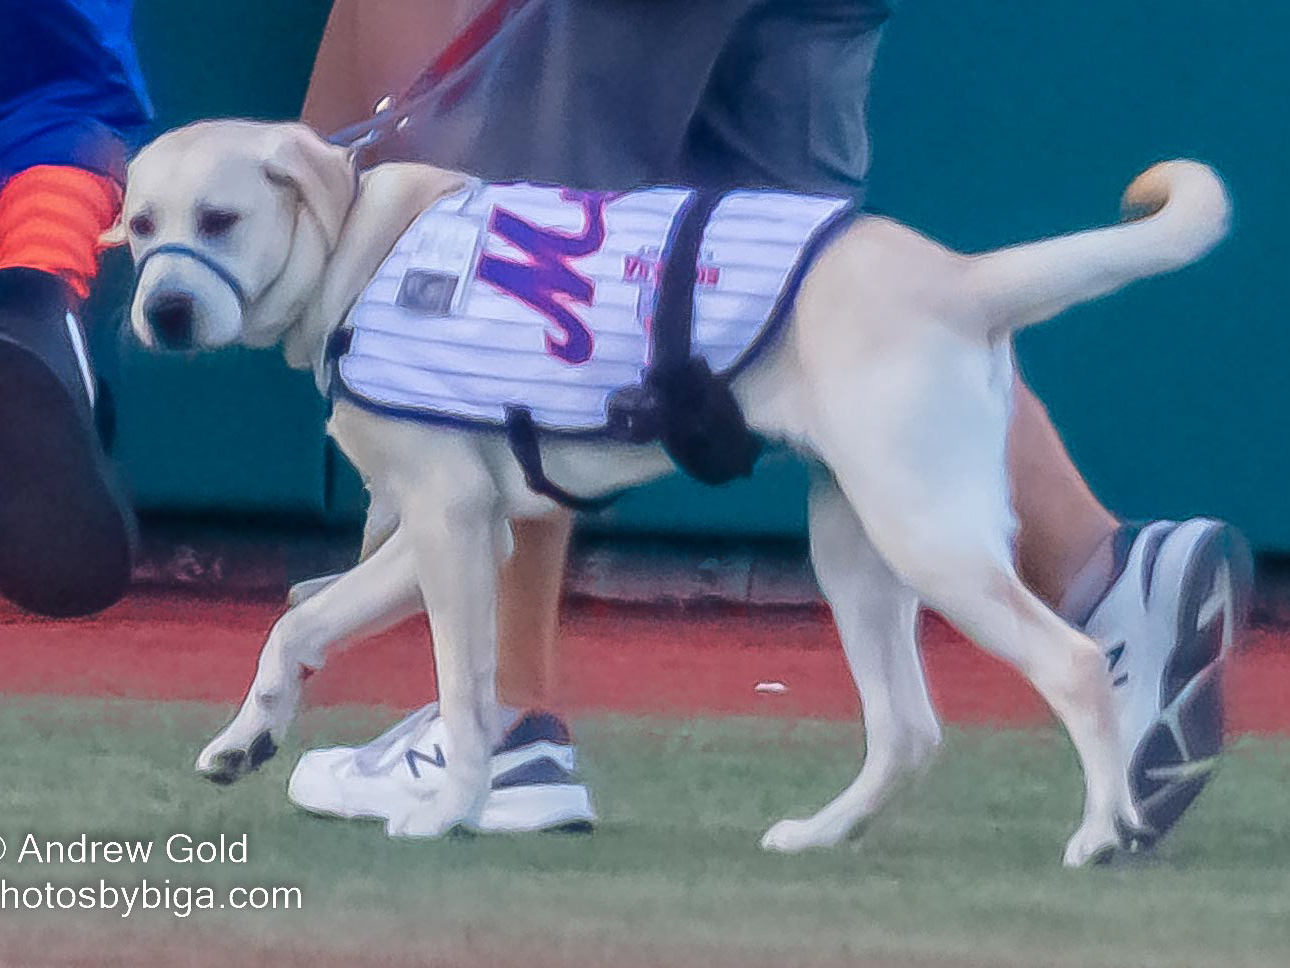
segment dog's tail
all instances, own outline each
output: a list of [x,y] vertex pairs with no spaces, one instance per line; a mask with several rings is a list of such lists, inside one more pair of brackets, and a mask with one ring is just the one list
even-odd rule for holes
[[1178,270],[1202,258],[1229,233],[1233,207],[1222,179],[1209,165],[1180,159],[1157,164],[1136,178],[1123,195],[1121,224],[989,252],[972,258],[968,273],[974,296],[980,300],[991,334],[1000,334],[1044,321],[1073,306],[1107,295],[1137,280]]

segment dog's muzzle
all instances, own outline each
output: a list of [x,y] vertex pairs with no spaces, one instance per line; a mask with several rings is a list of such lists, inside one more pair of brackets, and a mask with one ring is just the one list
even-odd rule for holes
[[[191,348],[194,341],[194,302],[191,294],[175,291],[155,293],[142,307],[144,318],[162,346],[168,349],[182,350]],[[181,244],[167,244],[151,249],[136,262],[136,278],[141,278],[146,265],[155,256],[165,254],[183,256],[197,262],[209,270],[232,292],[240,308],[244,309],[246,302],[245,292],[236,277],[217,261],[197,250]]]

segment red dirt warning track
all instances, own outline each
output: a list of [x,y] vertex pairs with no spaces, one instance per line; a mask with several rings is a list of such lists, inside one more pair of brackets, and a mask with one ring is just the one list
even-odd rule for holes
[[[822,613],[684,611],[594,604],[574,607],[566,616],[562,664],[565,688],[559,704],[571,712],[608,710],[644,714],[748,714],[853,719],[859,707],[832,625]],[[63,695],[234,702],[243,694],[265,635],[282,608],[275,603],[138,595],[92,620],[56,622],[34,619],[0,607],[0,694]],[[930,616],[924,626],[924,656],[938,709],[949,722],[1025,725],[1046,721],[1048,713],[1032,690],[1008,669],[971,646]],[[310,684],[310,701],[322,704],[353,703],[412,707],[432,697],[433,681],[428,634],[423,620],[409,622],[336,658]],[[1230,731],[1261,734],[1290,733],[1290,632],[1258,629],[1230,666],[1227,677]],[[783,681],[789,692],[768,697],[753,692],[759,681]]]

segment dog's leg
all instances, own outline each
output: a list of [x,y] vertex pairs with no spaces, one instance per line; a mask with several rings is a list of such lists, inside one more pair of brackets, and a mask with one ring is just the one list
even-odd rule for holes
[[[365,521],[359,561],[364,561],[393,534],[398,524],[397,513],[389,496],[369,486],[370,500],[368,512]],[[304,580],[293,585],[288,592],[288,606],[297,606],[335,582],[344,572]]]
[[1120,826],[1137,824],[1119,748],[1104,658],[1093,640],[1064,623],[1021,583],[1013,565],[1005,524],[1009,516],[1003,493],[988,494],[961,469],[957,480],[946,477],[946,494],[930,504],[911,508],[907,496],[889,503],[863,499],[865,528],[894,569],[926,602],[982,647],[1013,665],[1032,682],[1065,726],[1079,756],[1085,774],[1086,794],[1083,824],[1067,844],[1064,861],[1074,867],[1109,853],[1120,844]]
[[430,797],[403,813],[390,816],[386,829],[391,836],[440,837],[460,827],[471,828],[477,822],[489,792],[491,755],[502,733],[496,693],[498,571],[510,538],[509,527],[500,517],[496,492],[484,468],[462,461],[442,461],[453,470],[451,489],[444,487],[447,472],[421,484],[405,505],[401,528],[408,530],[423,598],[431,623],[440,707],[452,745],[445,766],[446,782]]
[[910,333],[907,345],[897,344],[880,360],[857,358],[850,374],[839,363],[836,345],[829,362],[808,356],[815,405],[813,443],[860,515],[867,536],[907,586],[980,645],[1016,667],[1029,678],[1065,725],[1085,770],[1086,799],[1083,823],[1066,848],[1065,863],[1078,866],[1117,847],[1121,826],[1137,824],[1117,737],[1105,660],[1094,642],[1059,619],[1019,581],[1010,544],[1015,525],[1008,498],[1005,451],[1011,369],[1007,349],[971,343],[924,323]]
[[389,627],[421,609],[421,600],[411,548],[403,536],[397,532],[368,558],[283,614],[273,627],[260,655],[255,677],[236,717],[198,756],[196,769],[217,783],[227,784],[256,769],[273,754],[297,711],[303,675],[322,666],[327,648]]
[[849,787],[810,819],[784,819],[773,826],[762,839],[763,848],[784,851],[833,846],[872,817],[906,780],[912,778],[931,762],[941,742],[941,731],[927,691],[916,639],[917,598],[893,573],[866,538],[856,514],[829,473],[819,471],[812,482],[810,501],[811,556],[819,584],[833,611],[848,662],[863,703],[866,750],[863,767]]
[[1021,671],[1032,683],[1065,726],[1081,762],[1085,777],[1085,804],[1082,824],[1066,845],[1063,862],[1068,866],[1080,866],[1109,856],[1120,845],[1125,832],[1141,825],[1128,788],[1126,770],[1120,753],[1105,660],[1093,640],[1063,622],[1023,585],[1005,554],[977,556],[977,552],[924,546],[924,550],[945,555],[944,565],[921,568],[907,561],[918,585],[925,589],[926,601],[975,642]]

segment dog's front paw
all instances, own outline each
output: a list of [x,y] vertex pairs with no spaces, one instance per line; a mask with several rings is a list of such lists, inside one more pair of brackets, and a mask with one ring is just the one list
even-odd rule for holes
[[256,770],[276,754],[278,746],[271,733],[267,729],[255,734],[245,745],[227,740],[228,729],[209,744],[200,754],[196,763],[196,771],[218,785],[228,785]]
[[276,754],[280,738],[291,720],[295,706],[294,696],[285,703],[263,703],[255,699],[254,694],[245,702],[235,719],[200,752],[195,765],[197,772],[219,785],[228,785],[256,770]]
[[387,836],[398,838],[439,839],[457,832],[476,832],[488,788],[482,797],[475,797],[453,783],[428,796],[391,814],[386,825]]
[[795,853],[810,849],[832,847],[845,837],[846,831],[837,832],[827,829],[813,819],[784,819],[773,825],[763,836],[760,842],[761,849],[783,853]]
[[262,667],[236,716],[200,753],[195,764],[196,771],[217,784],[227,785],[256,770],[276,754],[280,742],[294,719],[299,706],[304,670],[298,667],[294,677],[266,674]]

